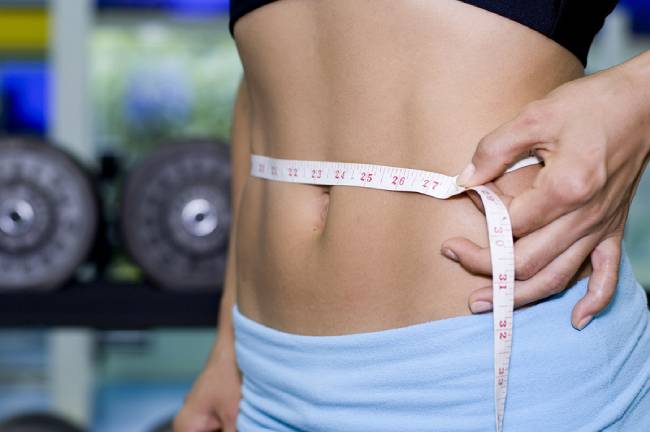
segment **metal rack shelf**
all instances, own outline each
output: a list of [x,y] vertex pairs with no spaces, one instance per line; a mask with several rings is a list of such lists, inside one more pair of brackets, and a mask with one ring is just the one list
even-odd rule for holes
[[155,327],[215,327],[218,321],[221,286],[214,293],[198,292],[177,292],[163,291],[144,284],[100,281],[86,284],[74,284],[58,291],[45,293],[27,292],[0,293],[0,327],[84,327],[115,330],[144,329]]
[[104,281],[85,284],[74,284],[57,291],[44,293],[34,292],[10,292],[0,293],[0,327],[85,327],[116,330],[141,329],[156,327],[215,327],[217,323],[221,293],[221,286],[213,292],[177,292],[163,291],[144,284],[119,283]]

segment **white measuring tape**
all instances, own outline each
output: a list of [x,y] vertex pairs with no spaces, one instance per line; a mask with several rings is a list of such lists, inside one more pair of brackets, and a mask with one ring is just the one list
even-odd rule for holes
[[[456,178],[439,173],[421,170],[370,164],[300,160],[277,159],[253,154],[251,158],[251,175],[265,179],[308,184],[353,186],[395,191],[415,192],[441,199],[445,199],[472,189],[479,193],[484,206],[487,223],[492,268],[494,341],[494,394],[497,432],[502,430],[512,343],[514,287],[514,249],[510,218],[505,206],[495,193],[485,186],[479,185],[468,188],[456,186]],[[511,165],[505,172],[509,172],[527,166],[540,163],[541,159],[536,156],[528,156]]]

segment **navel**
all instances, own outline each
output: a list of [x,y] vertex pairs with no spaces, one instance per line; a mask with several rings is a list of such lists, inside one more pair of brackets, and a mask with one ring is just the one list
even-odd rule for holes
[[331,186],[323,186],[323,192],[319,198],[319,202],[320,216],[316,225],[314,228],[314,231],[323,231],[325,228],[327,220],[329,207],[330,197],[330,190]]

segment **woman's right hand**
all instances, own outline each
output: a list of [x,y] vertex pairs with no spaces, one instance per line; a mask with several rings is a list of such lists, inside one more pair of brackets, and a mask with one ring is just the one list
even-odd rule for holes
[[236,419],[238,414],[241,395],[241,373],[236,363],[234,352],[231,346],[229,350],[220,350],[216,348],[206,366],[194,383],[190,392],[187,396],[182,408],[174,420],[174,432],[236,432]]

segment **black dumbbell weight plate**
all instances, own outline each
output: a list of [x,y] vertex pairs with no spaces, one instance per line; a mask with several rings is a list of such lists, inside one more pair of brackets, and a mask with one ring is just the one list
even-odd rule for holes
[[121,214],[122,232],[127,249],[146,274],[156,285],[169,290],[192,291],[214,290],[223,283],[231,214],[230,209],[230,170],[229,147],[220,143],[205,141],[191,141],[164,145],[131,172],[125,184]]
[[0,140],[0,290],[29,289],[48,290],[56,288],[66,282],[87,256],[95,237],[98,217],[97,200],[93,193],[89,176],[75,160],[62,151],[46,143],[31,139],[5,138]]

